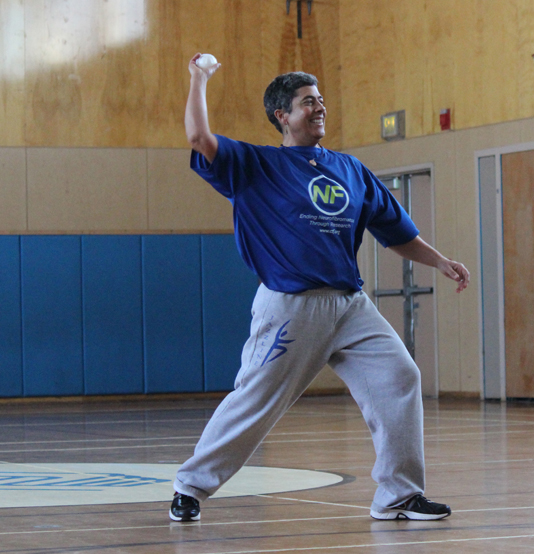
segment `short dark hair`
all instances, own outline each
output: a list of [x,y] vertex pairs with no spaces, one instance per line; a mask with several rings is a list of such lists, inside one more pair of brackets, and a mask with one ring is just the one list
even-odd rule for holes
[[273,112],[279,109],[291,114],[292,106],[292,101],[295,96],[298,89],[305,86],[317,86],[318,80],[314,75],[302,72],[292,72],[280,75],[273,80],[268,86],[264,95],[264,105],[267,116],[269,120],[276,128],[280,133],[284,133],[280,124]]

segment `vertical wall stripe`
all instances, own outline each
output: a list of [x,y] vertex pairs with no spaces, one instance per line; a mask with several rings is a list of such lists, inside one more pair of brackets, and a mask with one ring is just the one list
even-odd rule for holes
[[250,333],[251,311],[252,302],[258,286],[258,280],[245,265],[238,254],[233,235],[205,235],[201,237],[202,253],[202,282],[205,391],[224,391],[233,389],[235,377],[240,366],[242,348]]
[[178,235],[157,236],[152,235],[143,237],[143,254],[145,369],[145,393],[168,392],[201,392],[203,388],[203,369],[200,268],[200,237],[192,235],[188,236]]
[[23,395],[22,346],[21,319],[20,251],[20,238],[16,236],[0,236],[0,257],[2,261],[0,265],[0,397],[16,397]]
[[127,394],[144,392],[141,269],[141,238],[137,236],[113,236],[84,236],[82,240],[84,312],[84,336],[85,394]]
[[200,323],[201,327],[200,338],[202,349],[202,391],[206,391],[206,381],[205,374],[206,376],[205,365],[205,354],[204,356],[205,349],[204,326],[204,306],[203,285],[202,281],[203,269],[202,240],[200,234],[198,237],[198,249],[199,263],[198,272],[196,277],[200,287]]
[[22,326],[24,362],[24,396],[77,395],[83,394],[83,373],[81,307],[81,279],[80,236],[22,236],[21,241]]

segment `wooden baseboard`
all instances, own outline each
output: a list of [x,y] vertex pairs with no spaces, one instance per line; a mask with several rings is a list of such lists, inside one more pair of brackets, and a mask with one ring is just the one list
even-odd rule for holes
[[[199,400],[220,400],[226,396],[229,391],[225,392],[181,393],[140,394],[124,395],[67,396],[56,397],[52,396],[48,397],[0,398],[0,405],[54,404],[65,404],[106,403],[152,401],[176,401]],[[320,396],[340,396],[349,394],[347,389],[335,387],[336,388],[311,388],[304,392],[303,396],[307,397]],[[439,394],[439,400],[480,400],[480,394],[476,392],[446,391]]]
[[334,388],[311,388],[305,391],[302,396],[308,397],[313,396],[333,396],[350,395],[349,389],[336,387]]
[[114,403],[123,402],[156,401],[187,400],[216,400],[224,398],[229,393],[225,392],[208,392],[204,393],[172,393],[150,394],[99,395],[89,396],[68,396],[24,397],[0,398],[0,405],[10,404],[14,405],[35,404],[78,404],[104,402]]
[[439,393],[439,399],[444,399],[473,400],[480,400],[480,393],[478,392],[449,391],[443,392],[443,391]]
[[[135,402],[148,401],[177,401],[200,400],[222,400],[230,391],[224,392],[184,393],[135,394],[115,395],[75,396],[18,397],[10,397],[0,398],[0,405],[24,405],[47,404],[77,404],[100,403]],[[344,395],[348,394],[347,390],[338,388],[312,389],[304,392],[303,396],[325,396]]]

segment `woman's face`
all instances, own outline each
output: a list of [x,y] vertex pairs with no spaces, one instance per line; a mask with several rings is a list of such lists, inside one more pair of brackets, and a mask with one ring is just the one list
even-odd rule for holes
[[288,146],[316,146],[325,134],[325,126],[326,110],[323,99],[316,86],[305,86],[296,90],[297,94],[292,101],[292,110],[290,113],[277,110],[280,113],[277,116],[282,126],[284,137],[283,145]]

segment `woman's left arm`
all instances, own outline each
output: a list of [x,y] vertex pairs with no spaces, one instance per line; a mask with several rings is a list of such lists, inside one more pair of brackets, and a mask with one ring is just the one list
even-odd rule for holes
[[429,266],[437,268],[442,274],[458,283],[458,287],[455,292],[461,293],[468,285],[470,280],[470,273],[462,263],[448,259],[419,237],[417,237],[410,242],[400,245],[394,246],[390,246],[389,249],[404,258]]

